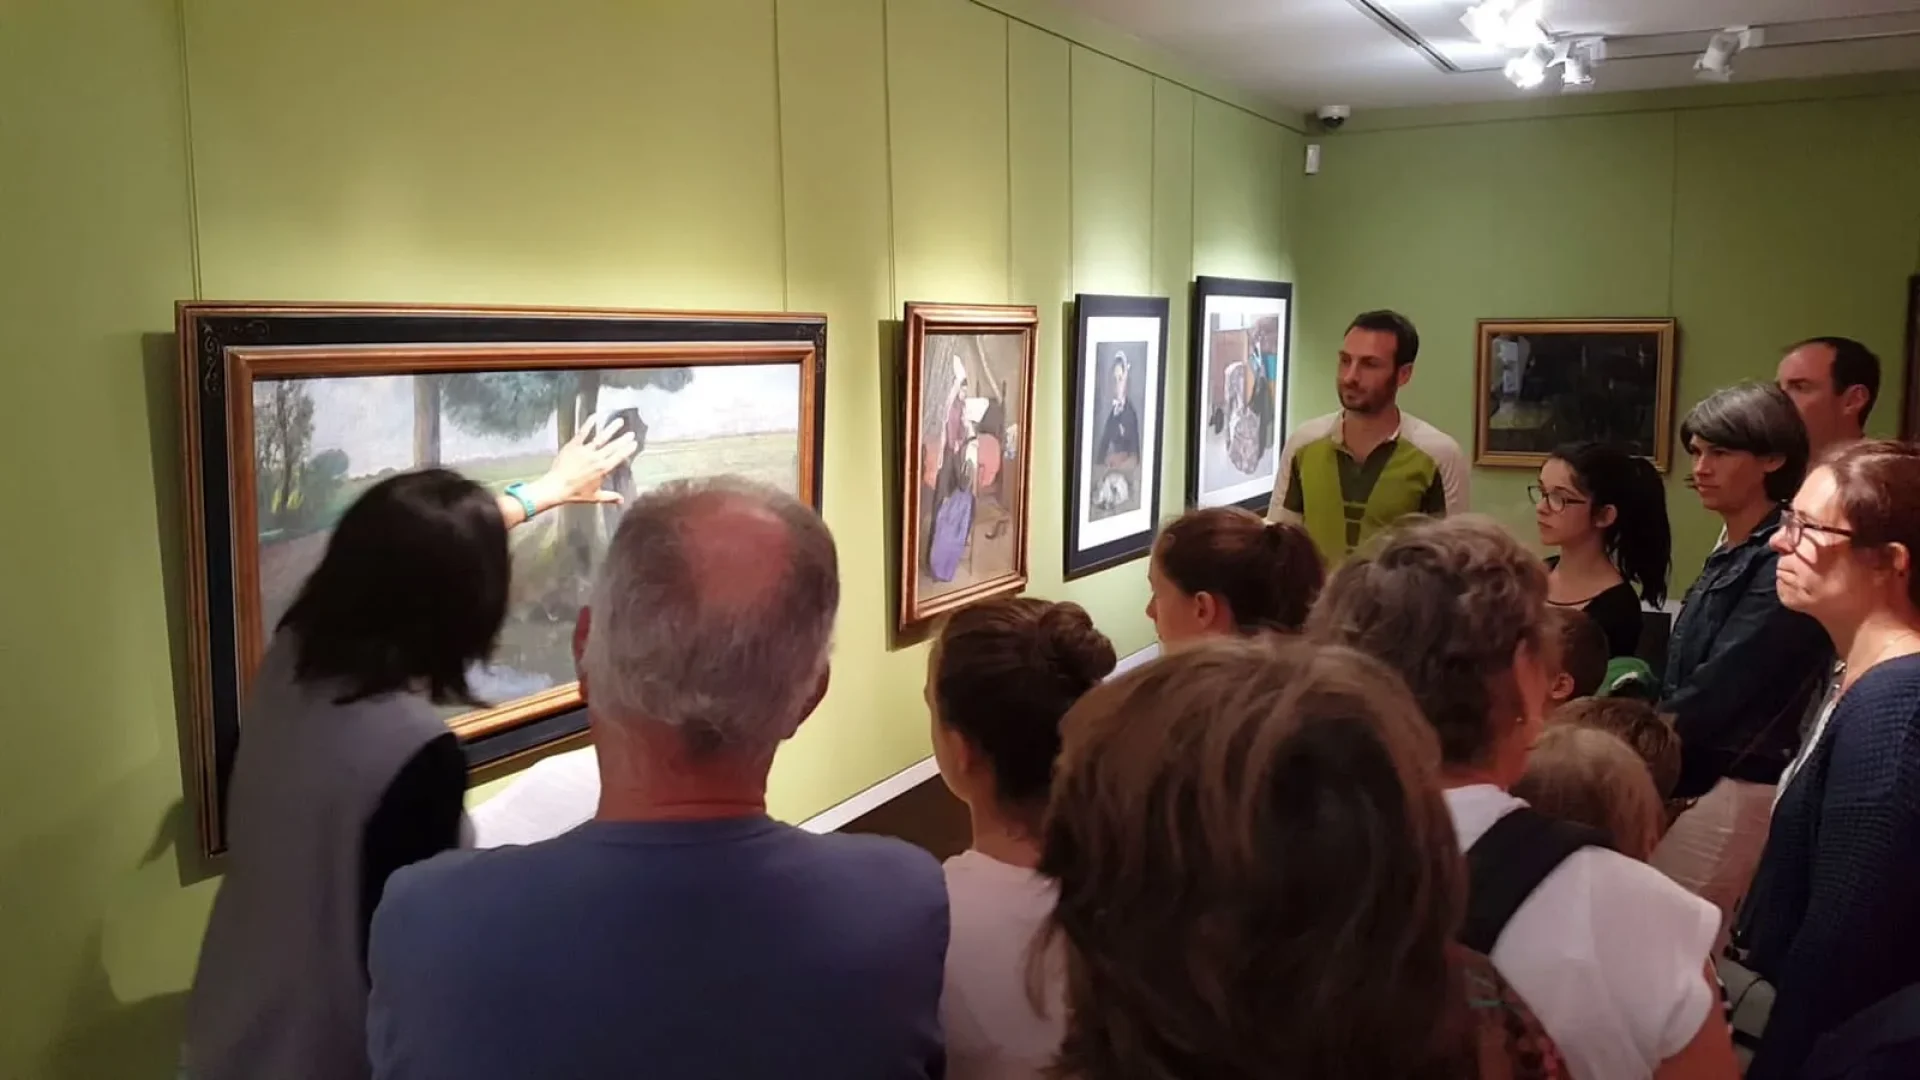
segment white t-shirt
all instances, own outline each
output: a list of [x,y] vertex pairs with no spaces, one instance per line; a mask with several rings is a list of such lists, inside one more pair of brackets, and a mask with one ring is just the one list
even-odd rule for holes
[[1055,906],[1055,884],[1031,869],[1016,867],[971,849],[946,861],[944,866],[950,901],[951,929],[941,1010],[947,1049],[947,1077],[951,1080],[1036,1080],[1053,1059],[1063,1038],[1065,1010],[1057,968],[1047,988],[1046,1016],[1035,1011],[1029,992],[1029,959],[1033,942]]
[[[1609,850],[1588,847],[1562,862],[1517,910],[1494,947],[1491,959],[1557,1044],[1575,1080],[1641,1080],[1688,1045],[1718,1004],[1704,973],[1721,923],[1718,908],[1690,893],[1652,867]],[[1446,790],[1445,795],[1463,851],[1503,816],[1527,804],[1488,784]]]

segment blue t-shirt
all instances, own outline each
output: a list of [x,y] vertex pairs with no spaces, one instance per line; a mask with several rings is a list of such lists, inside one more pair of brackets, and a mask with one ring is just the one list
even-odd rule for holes
[[395,874],[377,911],[371,934],[369,1048],[377,1080],[758,1080],[936,1079],[945,1071],[938,1014],[948,929],[947,901],[941,869],[932,856],[901,841],[868,836],[811,834],[764,817],[693,822],[591,823],[543,844],[444,855]]

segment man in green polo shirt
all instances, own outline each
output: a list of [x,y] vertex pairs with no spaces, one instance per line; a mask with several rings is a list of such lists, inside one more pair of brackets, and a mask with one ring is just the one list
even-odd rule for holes
[[1410,380],[1419,345],[1419,334],[1407,317],[1385,309],[1356,316],[1346,332],[1339,355],[1337,381],[1341,410],[1303,423],[1289,436],[1281,453],[1270,518],[1304,525],[1329,568],[1339,564],[1370,536],[1409,514],[1447,515],[1465,512],[1468,507],[1468,464],[1455,440],[1431,425],[1398,409],[1397,392]]

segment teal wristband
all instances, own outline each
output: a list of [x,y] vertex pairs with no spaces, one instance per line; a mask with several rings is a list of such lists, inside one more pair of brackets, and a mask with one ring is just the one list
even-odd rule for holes
[[535,504],[525,493],[526,484],[520,482],[514,482],[506,486],[504,493],[518,502],[523,509],[526,519],[530,521],[537,515],[538,510]]

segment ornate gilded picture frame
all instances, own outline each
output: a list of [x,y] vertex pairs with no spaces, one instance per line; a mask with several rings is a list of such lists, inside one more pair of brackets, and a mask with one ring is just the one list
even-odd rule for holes
[[1678,328],[1676,319],[1608,319],[1482,320],[1477,324],[1475,376],[1475,466],[1537,469],[1559,445],[1588,440],[1612,443],[1651,460],[1663,474],[1672,462]]
[[[178,306],[188,533],[191,689],[183,753],[204,856],[225,850],[224,793],[242,732],[240,707],[278,621],[325,550],[332,524],[360,492],[392,473],[433,466],[452,468],[494,490],[537,475],[583,423],[618,419],[641,440],[636,457],[607,477],[606,486],[628,497],[673,479],[727,473],[761,478],[819,506],[825,393],[825,318],[818,316],[505,308],[188,302]],[[469,672],[469,683],[491,706],[441,710],[476,769],[581,736],[587,723],[572,668],[569,633],[620,512],[614,506],[577,506],[546,513],[511,532],[513,579],[507,619],[492,661]]]
[[905,307],[901,530],[899,629],[904,631],[934,617],[992,597],[1020,592],[1028,582],[1028,539],[1031,511],[1031,430],[1038,316],[1032,306],[979,306],[910,303]]

